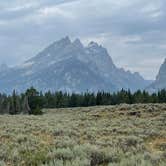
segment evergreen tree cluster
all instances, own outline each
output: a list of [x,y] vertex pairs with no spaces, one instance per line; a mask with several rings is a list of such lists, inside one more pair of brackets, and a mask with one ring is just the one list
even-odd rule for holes
[[29,114],[30,110],[29,104],[27,96],[23,94],[19,95],[17,94],[15,90],[14,90],[12,94],[13,95],[8,96],[5,94],[0,94],[0,114],[9,114],[13,115],[18,114]]
[[13,91],[12,95],[0,94],[0,114],[9,114],[13,115],[22,114],[32,114],[37,115],[42,114],[41,105],[38,101],[41,100],[41,95],[40,97],[38,93],[35,88],[31,88],[26,91],[26,92],[21,94],[17,94],[15,90]]
[[89,106],[108,105],[116,105],[124,103],[128,104],[145,103],[165,103],[166,101],[166,90],[162,90],[156,93],[151,94],[145,91],[143,91],[139,90],[134,93],[131,93],[131,91],[122,89],[121,91],[114,93],[106,92],[102,92],[94,93],[88,92],[80,94],[73,93],[71,94],[59,92],[55,92],[55,93],[48,92],[41,96],[42,97],[43,97],[42,101],[43,105],[42,107],[47,108],[56,108],[75,107],[85,107]]
[[34,88],[32,86],[31,88],[26,90],[26,92],[21,94],[17,94],[15,90],[13,91],[12,95],[0,94],[0,114],[13,114],[11,115],[20,114],[36,114],[34,115],[42,114],[42,108],[57,108],[78,107],[85,107],[89,106],[106,105],[115,105],[123,103],[129,104],[142,103],[165,103],[166,101],[166,90],[162,90],[156,93],[150,94],[148,92],[139,90],[135,93],[131,93],[129,89],[128,91],[122,89],[122,90],[116,93],[102,92],[95,93],[87,92],[79,94],[75,93],[70,94],[68,93],[64,93],[60,91],[58,92],[51,92],[49,91],[45,93],[39,92]]

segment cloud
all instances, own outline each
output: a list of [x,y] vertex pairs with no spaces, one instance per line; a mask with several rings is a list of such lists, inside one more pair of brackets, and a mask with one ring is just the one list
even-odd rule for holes
[[67,11],[61,9],[56,6],[52,6],[54,7],[46,7],[38,10],[39,15],[44,18],[57,17],[61,17],[69,19],[74,19],[75,17],[73,14]]
[[138,71],[145,77],[149,79],[154,79],[156,75],[160,65],[165,57],[166,47],[166,31],[165,33],[166,24],[165,20],[166,16],[166,0],[132,0],[120,0],[116,1],[112,0],[51,0],[12,0],[7,0],[0,2],[0,54],[0,60],[8,62],[8,57],[12,60],[8,63],[12,65],[19,63],[33,56],[50,43],[64,36],[68,35],[73,38],[78,37],[82,39],[86,43],[93,39],[108,48],[109,52],[115,63],[120,67],[124,67],[133,71]]

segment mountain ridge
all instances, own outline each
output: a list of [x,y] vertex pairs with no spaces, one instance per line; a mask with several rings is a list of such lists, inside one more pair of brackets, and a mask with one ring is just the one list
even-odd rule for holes
[[93,91],[95,92],[100,90],[111,91],[113,92],[122,89],[131,89],[132,92],[138,89],[144,89],[149,83],[149,81],[144,80],[142,76],[138,73],[132,73],[121,68],[117,68],[112,59],[109,55],[106,48],[93,41],[88,44],[88,46],[84,46],[78,38],[72,42],[69,37],[66,37],[54,42],[43,50],[41,51],[35,56],[24,62],[24,63],[5,72],[0,72],[0,91],[5,90],[10,92],[14,89],[19,91],[23,91],[31,86],[43,91],[50,90],[54,91],[63,90],[69,92],[83,92],[87,90]]

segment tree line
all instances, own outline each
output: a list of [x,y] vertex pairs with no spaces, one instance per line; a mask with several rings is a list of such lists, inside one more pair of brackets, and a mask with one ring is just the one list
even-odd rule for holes
[[45,93],[40,92],[35,89],[36,88],[30,87],[32,88],[27,89],[25,93],[18,94],[15,90],[13,91],[12,95],[2,94],[0,92],[0,114],[9,114],[13,115],[18,114],[42,114],[42,108],[57,108],[78,107],[96,106],[101,105],[115,105],[123,103],[129,104],[142,103],[165,103],[166,101],[166,90],[161,90],[155,93],[150,94],[149,92],[139,90],[134,93],[131,93],[131,91],[122,89],[121,91],[115,93],[105,92],[101,92],[93,93],[86,91],[88,92],[77,94],[79,93],[70,93],[72,94],[61,92],[62,91],[57,92],[53,92],[49,91]]

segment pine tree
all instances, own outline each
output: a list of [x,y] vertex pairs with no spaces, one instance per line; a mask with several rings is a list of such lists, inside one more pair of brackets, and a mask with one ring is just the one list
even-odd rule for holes
[[100,92],[98,92],[96,98],[96,105],[102,105],[103,104],[102,101],[102,93]]

